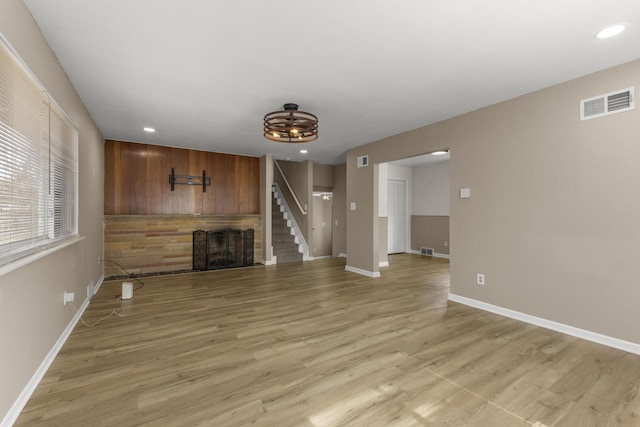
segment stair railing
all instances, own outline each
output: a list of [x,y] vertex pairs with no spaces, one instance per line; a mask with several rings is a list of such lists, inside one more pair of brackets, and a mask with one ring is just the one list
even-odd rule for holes
[[277,199],[281,200],[282,204],[280,206],[284,208],[285,218],[289,221],[291,221],[291,226],[294,231],[293,235],[296,243],[302,248],[303,260],[310,260],[309,254],[309,250],[308,245],[287,203],[277,182],[273,182],[272,188],[275,194]]
[[[302,206],[294,191],[288,181],[279,164],[277,160],[274,160],[274,163],[280,174],[288,190],[299,209],[302,214],[306,216],[307,212]],[[281,196],[284,193],[280,192]]]

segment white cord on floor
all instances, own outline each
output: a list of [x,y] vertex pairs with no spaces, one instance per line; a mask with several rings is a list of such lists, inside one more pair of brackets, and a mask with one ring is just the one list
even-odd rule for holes
[[[110,313],[110,314],[102,318],[91,324],[86,323],[82,317],[81,316],[80,321],[87,327],[93,327],[95,326],[102,321],[110,318],[114,315],[116,315],[120,317],[125,317],[125,315],[122,311],[119,313],[114,310]],[[79,311],[77,307],[71,303],[67,303],[70,305],[78,312]]]

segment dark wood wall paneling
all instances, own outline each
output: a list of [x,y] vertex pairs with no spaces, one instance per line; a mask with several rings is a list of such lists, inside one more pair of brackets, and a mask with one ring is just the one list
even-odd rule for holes
[[[105,189],[104,215],[168,215],[191,214],[214,215],[243,215],[260,213],[259,200],[260,168],[259,158],[235,155],[157,146],[146,144],[105,140]],[[170,192],[169,176],[172,166],[177,175],[192,175],[201,176],[204,169],[211,178],[211,184],[203,194],[201,186],[175,185],[175,191]]]

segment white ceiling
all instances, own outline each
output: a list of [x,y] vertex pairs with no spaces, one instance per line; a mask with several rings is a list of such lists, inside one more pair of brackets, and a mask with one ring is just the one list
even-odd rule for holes
[[[24,0],[105,138],[256,156],[271,152],[276,158],[307,159],[332,165],[343,161],[347,149],[428,124],[640,57],[640,0],[458,0],[436,1],[414,0],[327,0],[321,1],[265,0]],[[319,116],[319,140],[305,145],[310,154],[298,154],[302,144],[278,144],[262,138],[262,118],[266,113],[280,109],[287,101]],[[593,35],[605,26],[620,22],[629,23],[627,31],[612,39],[598,40]],[[156,134],[147,134],[141,129],[146,126],[156,127]]]

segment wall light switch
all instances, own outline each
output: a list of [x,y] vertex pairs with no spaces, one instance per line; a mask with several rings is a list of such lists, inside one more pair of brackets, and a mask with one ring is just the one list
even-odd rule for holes
[[63,302],[65,306],[68,303],[74,302],[74,293],[72,292],[67,292],[65,291],[63,295]]
[[355,211],[356,209],[356,202],[351,202],[350,205],[350,210]]
[[470,198],[471,196],[471,192],[470,188],[461,188],[460,191],[460,197],[461,199]]

